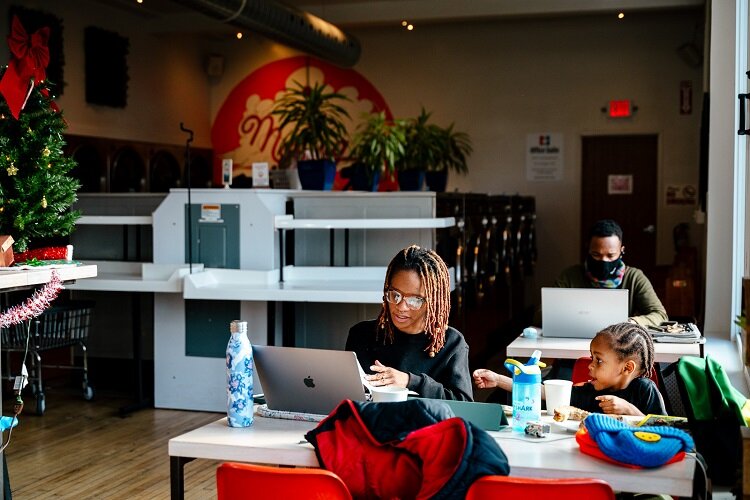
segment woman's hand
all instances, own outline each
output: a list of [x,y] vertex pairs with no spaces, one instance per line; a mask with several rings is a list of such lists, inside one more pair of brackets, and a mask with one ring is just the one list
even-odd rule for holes
[[512,381],[509,377],[501,375],[487,369],[478,369],[473,372],[472,376],[476,387],[481,389],[499,387],[509,391],[512,386]]
[[375,360],[375,364],[370,366],[370,369],[376,373],[372,375],[366,375],[366,380],[370,381],[375,386],[393,386],[406,388],[409,381],[409,374],[384,365],[377,360]]
[[643,414],[638,408],[626,400],[619,397],[608,395],[604,395],[594,398],[599,402],[599,406],[605,414],[627,415],[642,416]]

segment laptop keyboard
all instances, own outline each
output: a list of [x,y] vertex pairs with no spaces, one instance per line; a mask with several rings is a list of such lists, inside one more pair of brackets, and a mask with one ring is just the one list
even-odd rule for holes
[[257,405],[255,409],[256,415],[264,417],[303,421],[314,422],[319,422],[326,418],[328,415],[299,412],[286,411],[269,409],[265,403],[261,405]]

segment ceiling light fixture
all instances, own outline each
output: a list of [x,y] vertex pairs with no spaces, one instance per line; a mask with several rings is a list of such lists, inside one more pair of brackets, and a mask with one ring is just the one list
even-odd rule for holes
[[623,19],[625,16],[626,15],[622,12],[621,12],[619,13],[618,14],[618,19]]
[[407,30],[411,31],[415,28],[414,27],[412,24],[408,24],[406,28],[407,28]]
[[409,23],[405,20],[404,19],[401,23],[402,27],[406,27],[408,24]]
[[243,35],[242,32],[238,32],[236,33],[236,37],[238,40],[242,39]]

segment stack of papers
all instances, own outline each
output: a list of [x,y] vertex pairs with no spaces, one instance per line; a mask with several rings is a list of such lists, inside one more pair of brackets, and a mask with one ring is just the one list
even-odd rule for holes
[[648,327],[648,330],[655,342],[672,343],[704,343],[705,339],[702,335],[697,326],[691,323],[683,324],[670,324],[657,327]]

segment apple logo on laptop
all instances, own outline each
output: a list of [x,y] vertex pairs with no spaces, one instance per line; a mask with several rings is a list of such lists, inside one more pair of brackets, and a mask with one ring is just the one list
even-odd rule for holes
[[307,377],[303,379],[303,381],[306,386],[310,388],[314,388],[315,386],[315,384],[313,378],[310,376]]

